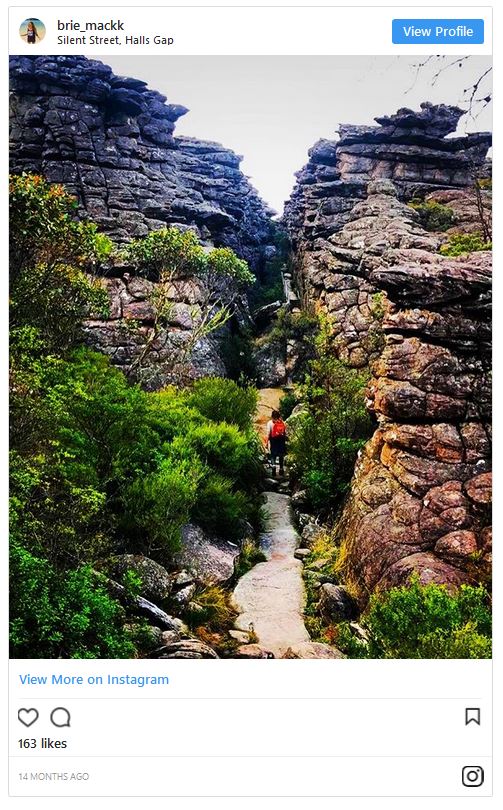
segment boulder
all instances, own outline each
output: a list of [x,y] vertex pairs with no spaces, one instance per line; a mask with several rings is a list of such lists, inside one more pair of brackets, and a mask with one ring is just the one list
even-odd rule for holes
[[345,659],[346,657],[343,653],[334,646],[318,642],[308,641],[290,647],[282,657],[286,659],[290,658],[301,659]]
[[156,657],[160,659],[218,659],[219,657],[215,651],[206,644],[196,639],[191,638],[173,642],[157,650]]
[[252,313],[254,322],[258,328],[262,328],[270,323],[283,305],[279,300],[265,305],[257,309]]
[[327,583],[323,583],[320,589],[320,597],[318,605],[319,613],[328,621],[333,621],[337,622],[355,619],[359,613],[357,604],[344,586]]
[[324,528],[313,522],[309,522],[303,527],[301,535],[303,543],[307,548],[311,549],[315,543],[318,538],[323,534]]
[[245,644],[238,647],[234,654],[236,658],[247,659],[272,659],[275,657],[273,653],[264,649],[257,644],[253,643],[254,644]]
[[165,630],[173,630],[181,634],[186,632],[187,628],[181,620],[175,617],[169,615],[152,603],[142,597],[137,597],[135,600],[138,613],[148,619],[151,624]]
[[194,576],[190,573],[184,569],[183,569],[172,576],[172,582],[173,588],[180,589],[178,588],[183,588],[194,583]]
[[195,583],[193,583],[182,588],[172,595],[172,601],[178,605],[183,606],[188,606],[192,599],[196,591],[197,587]]
[[227,581],[233,576],[235,564],[240,552],[240,547],[234,543],[207,534],[199,527],[193,524],[187,524],[182,527],[181,536],[181,550],[175,554],[174,559],[175,564],[189,568],[193,571],[196,578],[205,583],[222,583]]
[[244,631],[236,630],[235,629],[229,631],[230,638],[231,637],[241,645],[250,643],[250,634]]
[[140,593],[149,600],[161,606],[166,603],[170,595],[172,586],[170,576],[165,568],[153,560],[143,555],[123,554],[113,558],[110,570],[113,576],[122,579],[127,571],[133,571],[141,580]]
[[285,349],[280,342],[265,340],[253,349],[253,361],[257,371],[258,385],[263,388],[273,388],[282,386],[287,383],[286,358]]
[[441,558],[454,565],[467,565],[478,551],[477,540],[475,533],[471,531],[462,530],[458,530],[445,535],[438,540],[434,548],[435,554]]

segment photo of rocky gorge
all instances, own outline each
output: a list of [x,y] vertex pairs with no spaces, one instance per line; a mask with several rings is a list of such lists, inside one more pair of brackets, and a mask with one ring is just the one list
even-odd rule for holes
[[[426,72],[397,56],[392,69],[410,75],[422,100],[409,107],[407,94],[383,88],[383,107],[377,115],[364,111],[366,84],[332,83],[335,101],[327,111],[332,137],[302,135],[302,87],[290,88],[302,161],[287,168],[291,179],[283,209],[278,212],[242,166],[248,159],[222,143],[176,132],[191,113],[168,88],[185,64],[167,56],[158,79],[169,98],[142,78],[120,76],[106,61],[70,56],[15,56],[10,59],[11,107],[10,158],[11,658],[295,659],[491,657],[491,134],[478,124],[490,108],[490,61],[479,59],[467,81],[464,58]],[[225,57],[227,75],[248,69],[241,93],[267,93],[252,81],[258,58]],[[243,117],[211,98],[220,127],[253,128],[253,116]],[[341,124],[336,102],[350,95],[361,96],[359,121]],[[257,132],[256,164],[265,149],[287,153],[288,131],[283,147]],[[272,163],[264,175],[283,192]]]

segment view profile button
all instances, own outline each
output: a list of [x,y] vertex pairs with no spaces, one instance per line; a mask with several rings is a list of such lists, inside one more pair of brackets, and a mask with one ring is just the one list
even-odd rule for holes
[[484,19],[393,19],[392,24],[392,44],[468,44],[484,44]]

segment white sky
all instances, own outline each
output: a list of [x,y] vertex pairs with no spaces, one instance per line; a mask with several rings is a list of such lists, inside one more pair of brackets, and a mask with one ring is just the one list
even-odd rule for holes
[[[416,67],[419,57],[340,57],[326,56],[304,57],[188,57],[182,56],[160,57],[101,57],[117,74],[130,76],[147,81],[150,87],[167,95],[168,102],[184,104],[190,111],[177,122],[175,133],[216,141],[244,156],[241,166],[261,195],[279,213],[294,186],[294,173],[305,164],[309,147],[320,138],[333,138],[338,123],[372,124],[375,116],[394,113],[400,107],[418,108],[422,101],[457,104],[463,108],[463,90],[471,86],[490,65],[489,57],[472,57],[460,67],[456,65],[445,69],[435,82],[433,75],[456,58],[455,54],[443,61],[433,60],[417,74]],[[463,117],[459,131],[491,130],[490,110],[486,107],[475,120]],[[478,96],[487,94],[489,77],[479,91]]]

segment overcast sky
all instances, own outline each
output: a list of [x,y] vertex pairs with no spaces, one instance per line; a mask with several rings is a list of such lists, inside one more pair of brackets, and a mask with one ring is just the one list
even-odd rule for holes
[[[320,138],[334,138],[338,123],[372,124],[375,116],[394,113],[400,107],[418,108],[423,100],[463,105],[463,90],[471,86],[490,64],[488,57],[472,57],[460,67],[445,67],[455,59],[455,55],[441,62],[435,59],[417,73],[416,66],[421,57],[249,57],[161,57],[101,57],[116,73],[141,79],[166,96],[169,102],[184,104],[190,111],[177,122],[175,133],[219,142],[244,156],[241,166],[261,195],[279,213],[294,184],[294,173],[305,164],[309,147]],[[475,120],[462,119],[461,131],[491,130],[490,110],[485,108]],[[446,68],[435,82],[434,75],[440,68]]]

